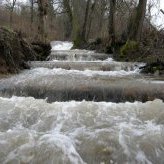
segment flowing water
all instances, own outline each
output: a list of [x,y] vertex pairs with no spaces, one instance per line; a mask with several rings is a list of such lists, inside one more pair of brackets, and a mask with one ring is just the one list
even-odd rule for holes
[[81,50],[69,50],[72,45],[68,42],[53,42],[52,53],[48,59],[50,61],[36,62],[29,63],[32,69],[24,71],[17,75],[0,80],[0,163],[5,164],[77,164],[87,163],[90,164],[164,164],[164,85],[163,78],[144,76],[139,73],[139,67],[144,63],[124,63],[113,61],[112,58],[108,58],[105,54],[97,54],[91,51]]

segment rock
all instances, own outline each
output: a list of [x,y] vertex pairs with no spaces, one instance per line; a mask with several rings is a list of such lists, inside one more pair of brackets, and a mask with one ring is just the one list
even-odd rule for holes
[[8,29],[4,28],[1,27],[0,30],[0,74],[15,73],[17,73],[19,70],[28,68],[26,61],[33,60],[35,60],[37,55],[36,54],[29,43],[28,43],[17,33]]
[[31,44],[33,49],[37,55],[37,60],[43,60],[41,61],[46,60],[46,58],[50,55],[51,51],[51,47],[50,43],[35,42],[32,42]]
[[3,27],[0,27],[0,74],[16,73],[23,69],[29,69],[29,67],[26,62],[28,61],[39,60],[45,60],[50,53],[51,49],[51,47],[49,43],[36,42],[34,43],[29,43],[24,39],[23,38],[21,34],[8,29]]
[[147,73],[156,75],[156,76],[164,74],[164,62],[159,60],[155,61],[157,62],[148,63],[146,66],[139,68],[142,69],[141,73]]

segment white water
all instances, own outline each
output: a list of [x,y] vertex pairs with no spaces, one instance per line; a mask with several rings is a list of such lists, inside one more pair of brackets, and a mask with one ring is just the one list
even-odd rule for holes
[[0,163],[55,163],[71,163],[75,164],[84,163],[99,163],[103,162],[108,163],[135,163],[155,163],[162,164],[164,161],[163,155],[164,155],[164,103],[160,100],[144,103],[139,102],[131,103],[118,103],[120,104],[102,102],[98,103],[94,102],[85,102],[87,101],[77,102],[73,101],[69,102],[56,102],[49,104],[44,100],[38,100],[31,98],[12,97],[11,99],[5,98],[0,98]]
[[[133,71],[126,71],[122,70],[118,71],[95,71],[87,70],[83,71],[73,70],[65,70],[60,68],[56,69],[51,69],[40,67],[41,68],[37,68],[30,70],[32,71],[26,71],[22,72],[22,74],[16,76],[16,79],[20,80],[23,79],[34,79],[38,77],[50,76],[54,75],[55,76],[59,75],[70,76],[74,77],[75,76],[92,77],[109,77],[107,78],[114,77],[124,77],[128,76],[137,75],[139,74],[138,69],[137,69]],[[43,80],[45,80],[44,78]],[[12,78],[11,79],[12,81]]]
[[72,42],[65,42],[59,41],[57,42],[51,42],[52,50],[70,50],[73,46]]
[[[0,164],[63,164],[81,164],[85,163],[92,164],[164,164],[164,102],[158,99],[144,103],[139,102],[129,103],[131,102],[121,103],[84,101],[78,102],[76,101],[47,103],[46,100],[29,97],[14,97],[8,98],[0,97]],[[101,62],[107,62],[117,66],[112,71],[88,70],[81,71],[79,70],[67,70],[59,68],[54,68],[50,69],[45,67],[40,67],[25,71],[17,75],[7,79],[0,80],[0,88],[9,88],[15,86],[20,89],[26,86],[37,88],[48,88],[53,89],[59,84],[64,88],[65,83],[73,87],[80,85],[85,88],[93,85],[98,86],[97,83],[102,86],[105,85],[113,87],[116,82],[120,87],[123,82],[122,88],[131,79],[135,79],[140,83],[150,83],[150,81],[140,78],[138,66],[133,65],[133,69],[122,69],[122,63],[115,62],[110,58]],[[72,43],[68,42],[52,42],[52,51],[63,50],[70,50]],[[71,53],[75,51],[82,54],[93,54],[94,52],[83,50],[71,50]],[[162,89],[163,86],[161,81],[154,81],[154,83],[158,82]],[[87,82],[91,85],[82,86]],[[130,68],[128,64],[126,68]],[[135,85],[130,87],[133,89]],[[122,81],[123,79],[128,81]]]

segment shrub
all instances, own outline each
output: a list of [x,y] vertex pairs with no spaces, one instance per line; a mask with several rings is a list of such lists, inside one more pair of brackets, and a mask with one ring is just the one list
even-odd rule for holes
[[6,31],[11,32],[9,33],[14,33],[13,29],[7,26],[2,26],[1,28]]
[[128,54],[132,52],[134,52],[138,50],[139,48],[139,46],[137,42],[135,41],[128,40],[125,45],[122,46],[120,50],[120,52],[121,56],[119,57],[124,57]]
[[102,43],[102,39],[101,38],[98,38],[95,40],[95,44],[98,45]]

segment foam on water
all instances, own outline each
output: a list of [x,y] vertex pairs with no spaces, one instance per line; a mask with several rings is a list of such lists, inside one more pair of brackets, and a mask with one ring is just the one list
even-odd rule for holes
[[53,41],[55,42],[51,42],[52,51],[53,50],[69,50],[73,47],[73,43],[71,42],[64,41],[66,42],[58,41]]
[[44,80],[46,83],[46,79],[44,79],[45,76],[50,76],[54,75],[54,77],[58,75],[75,77],[85,77],[92,78],[96,77],[100,78],[101,77],[105,78],[114,77],[112,78],[119,77],[126,77],[130,76],[137,75],[139,74],[138,69],[137,69],[133,71],[127,71],[123,70],[117,71],[97,71],[87,70],[83,71],[75,70],[67,70],[59,68],[50,69],[41,67],[39,68],[35,68],[30,70],[22,71],[23,72],[19,74],[9,78],[10,79],[1,79],[0,81],[4,83],[4,85],[11,81],[13,84],[17,84],[24,81],[24,82],[27,81],[38,78],[43,77],[43,82]]
[[0,163],[56,163],[69,163],[73,164],[86,163],[136,163],[157,163],[161,164],[164,163],[164,139],[164,103],[160,100],[156,100],[143,103],[139,102],[131,103],[113,103],[99,102],[101,103],[83,101],[79,102],[72,101],[68,102],[55,102],[51,104],[48,103],[44,100],[39,100],[29,97],[25,98],[23,97],[1,98],[0,99]]
[[142,79],[141,81],[145,83],[159,84],[164,84],[164,80],[155,80],[157,79],[144,80]]
[[77,74],[87,76],[93,76],[100,75],[104,76],[105,75],[110,77],[111,76],[116,76],[120,77],[121,76],[132,75],[138,73],[138,69],[137,69],[133,71],[126,71],[122,70],[118,71],[97,71],[87,70],[83,71],[75,70],[67,70],[59,68],[57,70],[56,68],[52,69],[44,68],[40,67],[42,68],[37,68],[32,70],[34,74],[48,75],[52,74],[57,75],[63,74],[68,75],[70,74],[71,75]]
[[[59,102],[47,103],[46,100],[29,97],[18,97],[6,98],[0,97],[0,163],[13,164],[27,163],[32,164],[76,164],[91,163],[98,164],[102,163],[133,164],[163,164],[164,162],[164,113],[164,103],[158,99],[144,103],[138,102],[131,103],[91,102],[86,101],[78,102],[74,101],[66,102]],[[37,87],[44,90],[43,86],[47,87],[50,83],[51,91],[60,76],[72,78],[71,83],[73,88],[74,82],[77,78],[82,83],[91,78],[91,83],[93,86],[93,79],[106,78],[111,80],[113,76],[118,81],[123,77],[132,77],[139,74],[139,65],[125,71],[119,64],[113,71],[101,71],[83,70],[85,71],[60,69],[36,68],[25,71],[8,79],[0,80],[1,84],[0,89],[8,88],[20,85],[21,92],[24,85]],[[71,60],[75,61],[75,56],[74,52],[78,52],[80,55],[84,53],[90,55],[94,53],[93,51],[81,50],[70,50],[73,45],[71,42],[51,42],[53,52],[58,51],[59,55],[63,53],[61,50],[72,53]],[[103,62],[114,63],[111,57]],[[63,79],[61,77],[61,84]]]
[[26,71],[21,74],[23,75],[24,73],[24,76],[28,77],[27,74],[28,74],[31,76],[29,77],[34,76],[34,77],[38,75],[42,76],[47,75],[75,75],[92,76],[97,76],[95,75],[103,76],[107,76],[112,77],[112,76],[116,77],[120,77],[125,76],[137,74],[139,73],[137,68],[133,71],[127,71],[123,70],[117,71],[97,71],[87,70],[83,71],[75,70],[67,70],[59,68],[50,69],[41,67],[40,68],[36,68],[29,71]]

